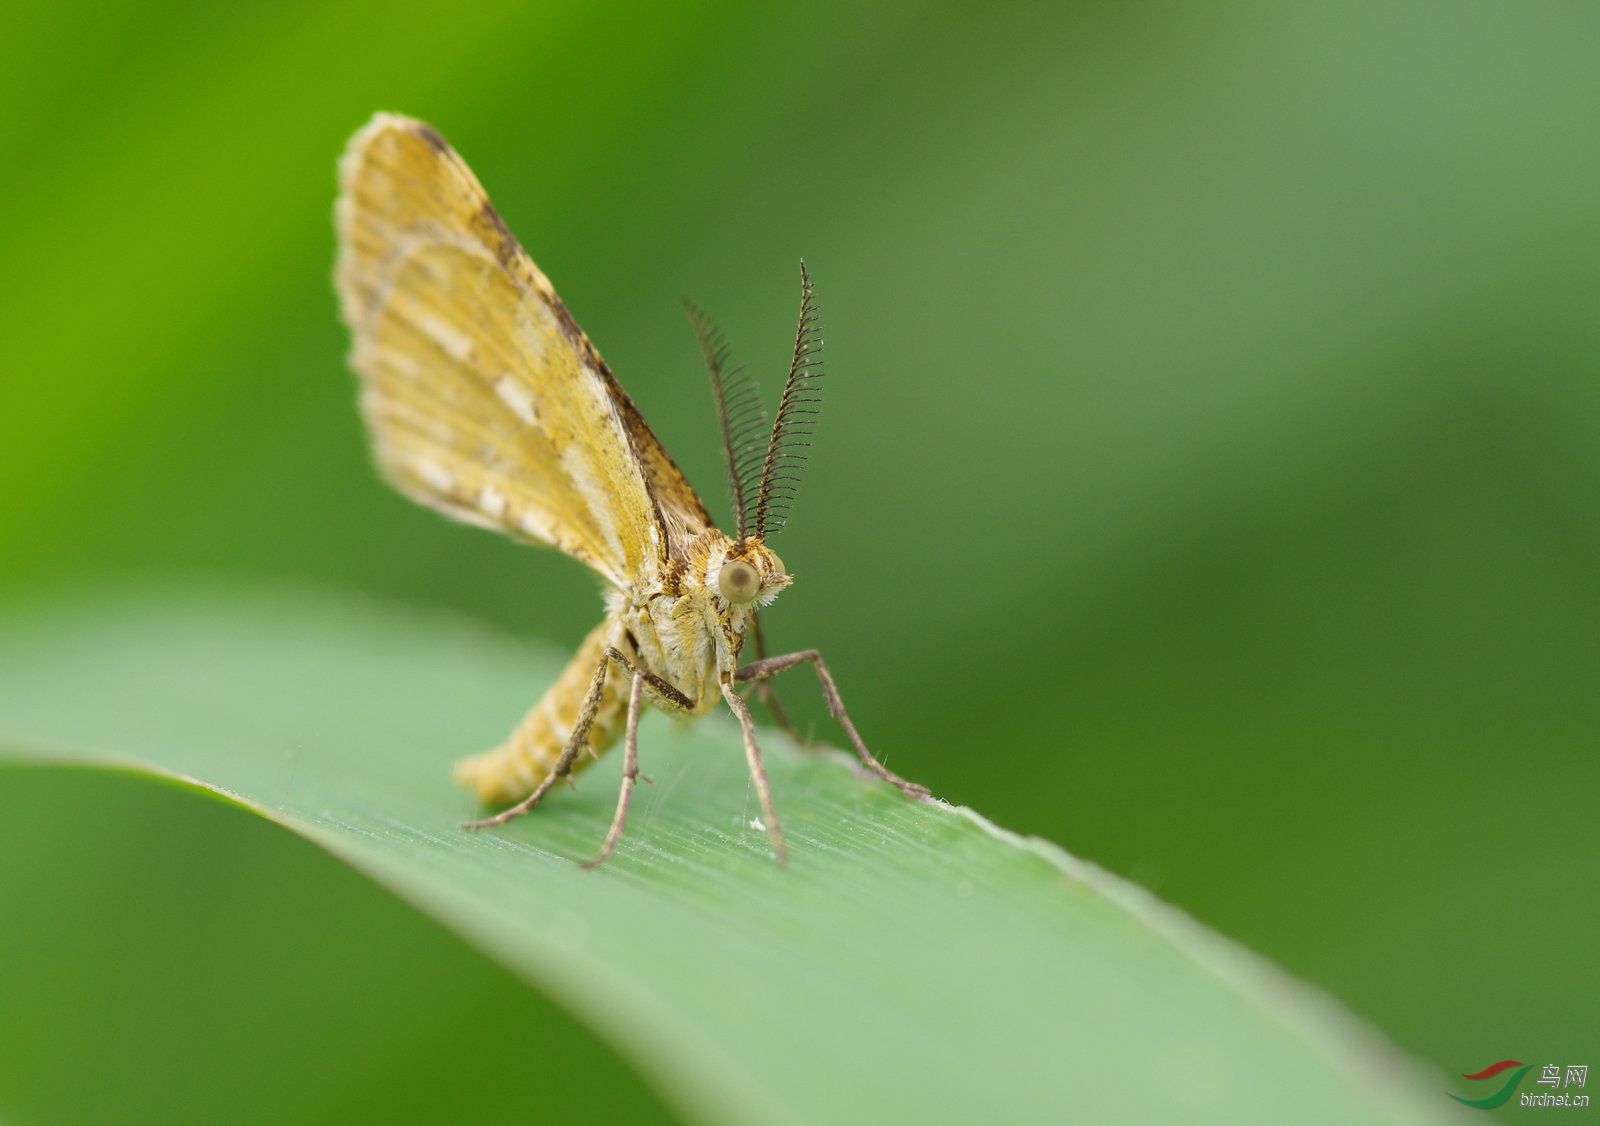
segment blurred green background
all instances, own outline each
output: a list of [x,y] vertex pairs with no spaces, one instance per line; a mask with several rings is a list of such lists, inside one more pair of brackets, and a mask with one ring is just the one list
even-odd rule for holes
[[[578,564],[448,523],[386,491],[369,469],[329,283],[334,162],[347,136],[379,108],[427,118],[458,147],[715,512],[726,512],[711,401],[680,301],[691,296],[719,320],[772,398],[788,354],[802,254],[819,282],[830,359],[827,416],[791,527],[774,543],[798,581],[768,617],[776,648],[820,647],[871,746],[938,794],[1122,872],[1326,990],[1445,1073],[1499,1060],[1596,1063],[1600,757],[1600,9],[1578,4],[1373,3],[969,6],[953,4],[93,4],[56,1],[0,11],[0,598],[14,605],[84,587],[222,577],[300,579],[460,610],[520,634],[575,643],[600,613],[594,582]],[[542,999],[313,849],[242,814],[125,778],[0,770],[0,1112],[24,1121],[439,1119],[504,1111],[665,1116],[621,1062]],[[785,695],[803,725],[836,737],[804,676]]]

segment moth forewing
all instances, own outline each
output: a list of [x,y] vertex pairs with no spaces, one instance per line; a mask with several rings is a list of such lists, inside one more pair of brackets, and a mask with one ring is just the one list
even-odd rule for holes
[[474,827],[503,823],[533,807],[554,786],[623,735],[627,753],[616,813],[595,864],[607,858],[622,835],[637,768],[637,714],[645,701],[670,711],[698,715],[725,699],[737,717],[772,847],[781,860],[786,853],[750,714],[735,686],[766,679],[799,663],[814,663],[830,711],[841,721],[862,763],[913,796],[927,791],[891,774],[868,752],[845,713],[828,671],[814,650],[738,665],[746,634],[759,630],[754,615],[792,581],[763,539],[782,527],[815,414],[819,340],[812,284],[802,265],[802,307],[794,358],[770,435],[761,443],[762,412],[752,382],[728,364],[726,347],[696,312],[695,321],[712,375],[737,510],[737,540],[716,530],[704,506],[543,275],[513,237],[469,168],[430,125],[397,115],[379,114],[352,138],[339,165],[337,293],[352,340],[350,362],[361,384],[360,404],[380,472],[403,493],[454,518],[561,549],[594,569],[606,583],[607,612],[563,672],[500,747],[459,762],[455,775],[487,804],[516,803]]

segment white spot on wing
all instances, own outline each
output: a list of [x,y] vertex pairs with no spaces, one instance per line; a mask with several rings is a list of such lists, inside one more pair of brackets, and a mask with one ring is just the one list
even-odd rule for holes
[[415,324],[451,358],[459,363],[466,363],[473,356],[473,346],[471,338],[435,315],[427,312],[418,312],[415,317]]
[[611,553],[611,558],[621,565],[629,558],[623,547],[615,516],[619,501],[597,480],[584,450],[576,445],[570,445],[561,453],[561,465],[573,487],[582,497]]
[[528,535],[546,542],[554,542],[556,538],[548,527],[533,510],[527,510],[522,513],[517,522],[519,528]]
[[454,484],[454,476],[446,469],[427,458],[418,458],[414,464],[414,470],[422,481],[435,490],[442,493],[449,492]]
[[556,330],[552,314],[542,302],[525,303],[519,311],[517,336],[520,352],[531,366],[542,366],[545,361],[547,336]]
[[536,423],[532,393],[509,374],[504,374],[494,382],[494,391],[517,418],[531,425]]
[[421,374],[421,367],[413,357],[395,349],[377,348],[373,353],[378,364],[389,368],[401,376],[414,379]]
[[497,521],[503,520],[506,508],[506,496],[491,485],[486,484],[481,487],[479,495],[479,506],[484,514]]

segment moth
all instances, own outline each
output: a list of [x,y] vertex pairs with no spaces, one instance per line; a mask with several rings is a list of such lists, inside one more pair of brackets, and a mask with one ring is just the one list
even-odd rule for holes
[[[352,137],[340,162],[335,283],[360,387],[359,402],[380,473],[403,494],[452,518],[558,549],[591,567],[605,583],[605,615],[549,690],[500,746],[457,763],[454,776],[487,804],[508,806],[469,827],[498,826],[532,809],[551,790],[623,736],[625,759],[614,817],[592,866],[610,857],[623,833],[638,766],[637,729],[643,703],[694,717],[725,701],[741,726],[747,764],[773,854],[781,863],[788,855],[744,692],[753,686],[787,728],[769,678],[805,663],[814,667],[824,699],[866,769],[915,798],[928,791],[891,773],[869,752],[848,716],[827,666],[815,649],[766,657],[757,614],[794,581],[766,541],[786,523],[819,408],[821,336],[813,284],[801,264],[801,306],[791,365],[770,429],[752,378],[732,365],[724,337],[691,305],[690,319],[710,374],[737,523],[732,537],[717,529],[703,504],[542,273],[515,239],[469,168],[435,129],[415,119],[381,113]],[[756,660],[739,664],[746,640],[754,642]]]

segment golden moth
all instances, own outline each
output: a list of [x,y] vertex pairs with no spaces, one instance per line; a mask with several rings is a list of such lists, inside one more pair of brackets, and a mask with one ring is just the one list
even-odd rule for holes
[[[695,308],[689,310],[710,374],[722,433],[737,524],[735,536],[724,535],[544,276],[509,231],[472,172],[436,130],[418,120],[380,113],[351,139],[339,166],[337,294],[352,340],[350,363],[360,380],[360,405],[380,473],[403,494],[448,516],[561,550],[591,567],[604,579],[606,612],[559,678],[499,747],[459,762],[455,777],[487,803],[515,803],[471,827],[499,825],[525,812],[623,734],[625,759],[615,816],[592,866],[609,857],[622,834],[638,769],[637,724],[644,701],[671,712],[698,716],[725,699],[741,725],[748,767],[774,854],[781,862],[786,851],[749,709],[738,689],[753,684],[786,727],[768,679],[803,662],[813,664],[826,702],[867,768],[913,797],[928,791],[889,772],[863,745],[816,650],[765,657],[757,614],[793,581],[765,540],[786,521],[818,406],[821,342],[813,286],[802,262],[802,302],[791,368],[770,431],[752,380],[730,364],[725,341]],[[745,639],[754,638],[756,660],[740,666]]]

